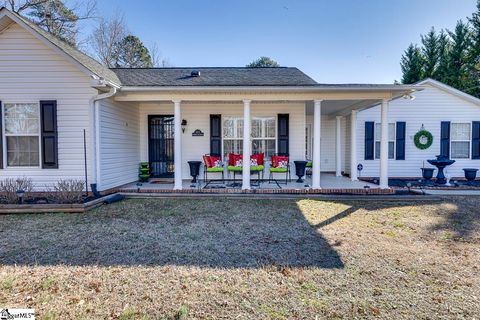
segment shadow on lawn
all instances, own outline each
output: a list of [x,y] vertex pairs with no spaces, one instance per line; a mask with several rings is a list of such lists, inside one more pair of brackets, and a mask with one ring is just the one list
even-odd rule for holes
[[445,198],[445,201],[449,204],[438,210],[438,214],[443,217],[442,221],[430,227],[430,231],[443,231],[449,233],[453,239],[463,239],[468,241],[470,237],[475,236],[480,230],[480,212],[479,208],[480,202],[480,197],[465,196],[463,197],[455,197]]
[[146,200],[129,200],[103,207],[86,214],[62,214],[6,215],[0,221],[0,229],[4,230],[0,248],[0,263],[10,265],[56,265],[60,264],[113,266],[118,265],[175,265],[229,268],[271,266],[343,268],[343,263],[339,255],[319,232],[308,223],[294,201],[200,199],[196,200],[150,199]]
[[[149,199],[145,200],[129,200],[103,207],[85,214],[3,215],[0,220],[2,235],[0,239],[0,265],[56,265],[60,264],[113,266],[120,265],[167,265],[230,268],[273,266],[334,268],[344,268],[341,257],[322,235],[322,229],[350,215],[359,209],[365,209],[373,214],[376,209],[410,206],[411,202],[370,201],[348,202],[336,202],[339,206],[334,208],[334,202],[325,204],[325,211],[316,216],[317,221],[309,223],[305,214],[296,201],[291,200],[197,199]],[[471,200],[465,208],[465,201],[449,202],[447,212],[440,206],[436,206],[433,212],[444,216],[444,222],[431,228],[444,229],[466,236],[479,228],[476,200]],[[437,201],[430,203],[422,202],[418,205],[438,205]],[[467,221],[461,220],[469,216]]]

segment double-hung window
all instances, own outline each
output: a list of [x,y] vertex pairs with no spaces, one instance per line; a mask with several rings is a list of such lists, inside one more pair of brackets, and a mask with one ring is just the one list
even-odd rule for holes
[[267,159],[275,154],[276,140],[276,130],[275,117],[257,117],[252,119],[252,154],[260,153],[264,153]]
[[225,117],[223,123],[223,152],[225,157],[227,157],[229,153],[233,153],[242,154],[243,150],[243,118],[237,117]]
[[[275,154],[276,150],[276,117],[254,117],[251,121],[252,154],[260,153],[264,153],[266,158],[268,158]],[[226,158],[229,153],[243,154],[243,117],[225,117],[223,121],[223,153]]]
[[3,112],[4,116],[4,131],[7,166],[12,167],[38,167],[40,163],[40,122],[39,105],[36,103],[5,103]]
[[[389,123],[388,126],[388,158],[391,159],[395,159],[395,145],[396,141],[395,136],[395,123]],[[375,159],[380,159],[381,131],[381,123],[376,123],[375,126]]]
[[451,138],[450,136],[451,144],[451,159],[469,159],[470,157],[471,130],[471,123],[451,123]]

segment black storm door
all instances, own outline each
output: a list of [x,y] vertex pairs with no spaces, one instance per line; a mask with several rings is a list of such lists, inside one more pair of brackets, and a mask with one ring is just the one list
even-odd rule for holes
[[170,115],[162,115],[158,116],[149,115],[149,160],[153,177],[160,178],[168,178],[174,176],[174,117]]

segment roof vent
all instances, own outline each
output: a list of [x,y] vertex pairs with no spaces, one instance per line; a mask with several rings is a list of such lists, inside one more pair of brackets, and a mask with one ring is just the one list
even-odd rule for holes
[[191,77],[199,77],[201,73],[199,72],[201,71],[196,70],[192,70],[191,73]]

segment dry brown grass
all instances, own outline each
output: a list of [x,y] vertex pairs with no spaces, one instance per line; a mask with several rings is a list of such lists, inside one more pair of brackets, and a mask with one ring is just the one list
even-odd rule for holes
[[393,319],[476,318],[480,313],[480,197],[445,199],[442,203],[408,202],[335,202],[304,200],[227,200],[223,199],[129,200],[103,207],[86,214],[0,215],[0,307],[34,307],[40,319],[215,319],[223,318],[254,319],[370,318]]

